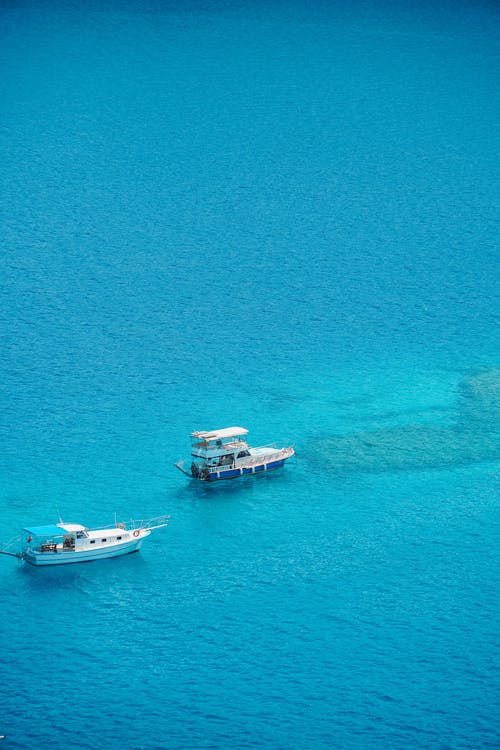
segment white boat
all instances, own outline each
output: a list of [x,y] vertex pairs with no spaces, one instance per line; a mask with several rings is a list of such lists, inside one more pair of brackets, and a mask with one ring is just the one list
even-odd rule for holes
[[144,540],[156,529],[168,525],[168,516],[161,516],[147,521],[131,521],[127,523],[118,523],[98,529],[89,528],[79,524],[67,524],[62,522],[52,525],[24,527],[23,531],[28,534],[23,549],[19,552],[10,552],[6,549],[0,550],[4,554],[12,555],[33,565],[42,566],[86,562],[119,556],[139,551]]
[[199,431],[191,433],[191,452],[192,460],[189,470],[184,467],[184,461],[179,461],[175,465],[178,469],[191,478],[210,482],[239,477],[244,475],[260,473],[279,468],[294,454],[294,446],[282,447],[273,444],[257,447],[251,447],[244,438],[248,430],[241,427],[231,427],[212,431]]

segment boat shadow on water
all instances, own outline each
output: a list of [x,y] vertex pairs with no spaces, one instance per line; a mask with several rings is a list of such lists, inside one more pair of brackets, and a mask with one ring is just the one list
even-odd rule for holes
[[229,480],[214,482],[202,482],[193,480],[179,487],[175,494],[179,501],[185,502],[189,501],[193,502],[217,499],[222,500],[229,500],[239,496],[245,497],[254,490],[261,490],[264,482],[270,487],[273,482],[286,482],[291,475],[285,466],[270,472],[264,472],[259,474],[243,476]]
[[91,560],[67,565],[47,566],[33,566],[20,563],[17,568],[17,573],[22,577],[23,585],[36,591],[66,588],[73,591],[78,581],[93,579],[99,580],[108,574],[111,578],[115,579],[118,573],[122,576],[127,570],[135,571],[147,565],[147,562],[139,551],[118,557],[98,560]]

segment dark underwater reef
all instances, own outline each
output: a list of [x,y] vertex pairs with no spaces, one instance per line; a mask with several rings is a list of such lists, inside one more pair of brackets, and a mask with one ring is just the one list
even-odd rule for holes
[[305,446],[305,453],[313,463],[320,462],[328,471],[336,473],[401,471],[421,469],[444,468],[475,463],[495,461],[500,459],[500,369],[492,369],[464,379],[459,385],[457,401],[455,405],[455,423],[450,426],[426,424],[411,424],[343,435],[335,435],[315,442],[314,447]]

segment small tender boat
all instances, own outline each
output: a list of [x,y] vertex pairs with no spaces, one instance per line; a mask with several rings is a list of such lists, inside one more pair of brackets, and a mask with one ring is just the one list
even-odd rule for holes
[[138,551],[144,540],[156,529],[168,525],[168,516],[161,516],[147,521],[131,521],[127,524],[119,523],[94,530],[78,524],[68,524],[61,522],[54,525],[30,526],[23,529],[28,535],[23,548],[20,552],[11,552],[4,548],[1,553],[14,556],[33,565],[52,565],[85,562],[120,556]]
[[184,466],[184,461],[179,461],[175,465],[178,469],[191,478],[210,482],[273,470],[282,466],[287,459],[294,455],[294,447],[279,447],[274,444],[251,448],[244,438],[248,430],[241,427],[231,427],[213,431],[199,431],[191,433],[191,455],[193,459],[189,471]]

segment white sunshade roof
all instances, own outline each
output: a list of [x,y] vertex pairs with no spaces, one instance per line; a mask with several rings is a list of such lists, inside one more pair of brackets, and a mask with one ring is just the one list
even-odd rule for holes
[[247,434],[248,430],[241,427],[230,427],[219,430],[209,431],[200,431],[191,433],[191,437],[207,441],[212,441],[235,437]]

